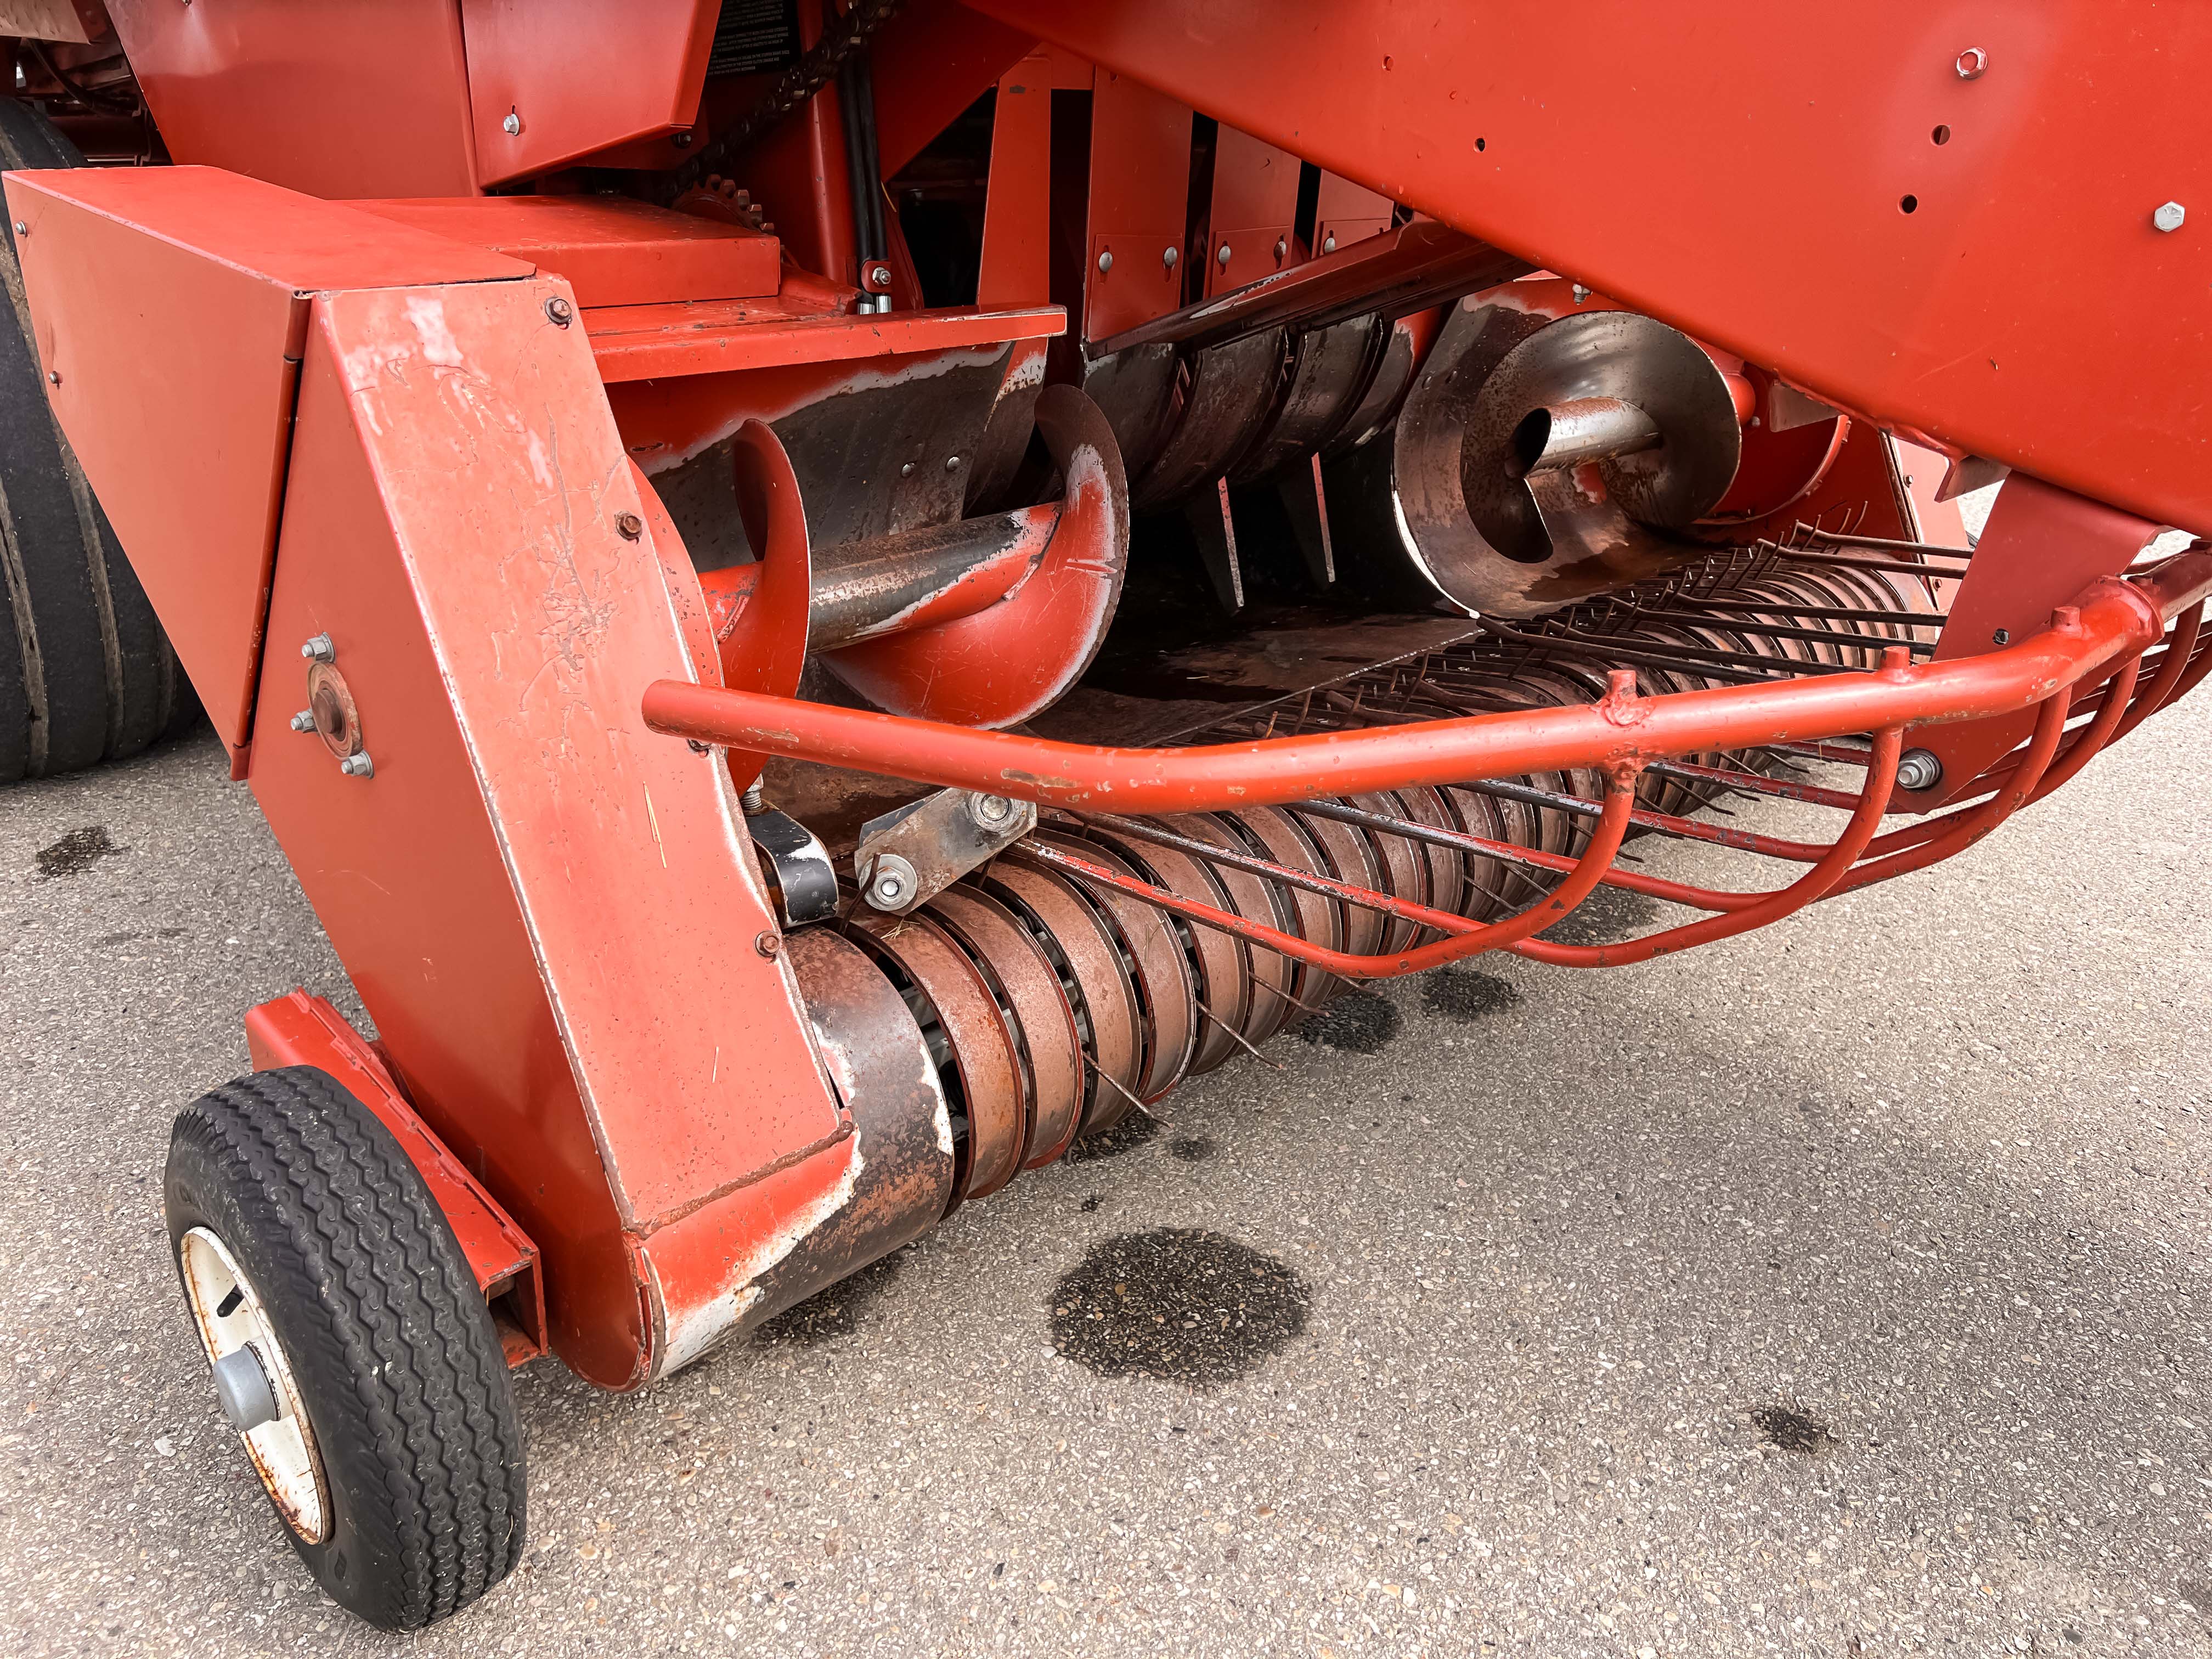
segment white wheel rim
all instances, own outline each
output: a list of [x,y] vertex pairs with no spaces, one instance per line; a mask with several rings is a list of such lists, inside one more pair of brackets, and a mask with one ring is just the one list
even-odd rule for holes
[[185,1233],[179,1249],[183,1278],[210,1364],[252,1345],[277,1400],[279,1416],[240,1436],[270,1498],[287,1523],[306,1543],[321,1543],[328,1534],[328,1513],[322,1468],[291,1366],[257,1293],[221,1237],[205,1227],[193,1227]]

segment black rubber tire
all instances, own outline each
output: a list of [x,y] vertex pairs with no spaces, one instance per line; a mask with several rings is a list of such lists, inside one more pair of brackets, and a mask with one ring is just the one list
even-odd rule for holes
[[[0,783],[58,774],[135,754],[159,738],[191,722],[198,708],[159,623],[47,403],[15,247],[12,216],[0,213],[0,276],[15,326],[0,320]],[[82,156],[35,106],[0,96],[0,170],[84,166]]]
[[386,1630],[415,1629],[448,1617],[481,1597],[511,1571],[525,1544],[526,1481],[523,1443],[507,1367],[491,1316],[449,1224],[413,1165],[384,1124],[326,1072],[296,1066],[251,1074],[202,1097],[177,1116],[165,1175],[165,1204],[174,1261],[189,1229],[204,1225],[225,1242],[274,1326],[303,1401],[322,1467],[331,1521],[323,1541],[311,1545],[287,1523],[285,1532],[324,1589],[346,1610]]

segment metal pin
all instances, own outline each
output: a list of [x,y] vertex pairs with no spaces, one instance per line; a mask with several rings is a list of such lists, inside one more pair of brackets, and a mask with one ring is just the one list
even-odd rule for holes
[[1222,1019],[1205,1003],[1194,999],[1194,1004],[1200,1014],[1215,1024],[1261,1063],[1279,1071],[1287,1071],[1286,1067],[1266,1055],[1233,1026]]

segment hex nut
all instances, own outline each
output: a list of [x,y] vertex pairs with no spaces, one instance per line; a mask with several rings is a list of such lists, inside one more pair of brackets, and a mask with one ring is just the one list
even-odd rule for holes
[[522,122],[518,110],[511,109],[501,123],[502,131],[510,137],[519,136],[522,130]]
[[302,658],[313,661],[331,662],[335,660],[334,641],[329,633],[324,632],[311,637],[301,645],[301,653]]
[[313,733],[316,728],[315,718],[312,709],[301,709],[290,717],[290,728],[298,733]]
[[2152,217],[2154,227],[2160,232],[2170,233],[2179,229],[2185,222],[2185,209],[2179,202],[2169,201],[2154,209]]
[[1008,823],[1015,815],[1014,804],[1006,797],[985,794],[970,794],[969,805],[970,814],[978,825],[988,830],[998,830]]
[[568,298],[556,295],[548,298],[544,304],[544,310],[548,317],[555,325],[565,328],[570,325],[574,317],[574,308]]
[[870,872],[866,889],[866,899],[873,908],[895,911],[908,904],[918,887],[918,875],[910,863],[901,855],[885,853],[876,856]]
[[641,538],[644,525],[639,515],[627,511],[617,514],[614,522],[617,531],[624,539],[635,541]]
[[1933,787],[1942,781],[1943,774],[1940,761],[1934,754],[1925,749],[1913,749],[1900,757],[1896,775],[1897,785],[1908,791],[1923,792]]
[[340,770],[346,775],[361,778],[374,778],[374,766],[370,756],[365,750],[344,757],[339,763]]
[[778,955],[781,945],[779,934],[770,930],[763,930],[757,934],[754,944],[757,953],[763,958],[773,959]]
[[1954,61],[1954,67],[1959,78],[1970,81],[1979,78],[1988,68],[1989,56],[1985,50],[1977,46],[1966,48],[1960,52]]

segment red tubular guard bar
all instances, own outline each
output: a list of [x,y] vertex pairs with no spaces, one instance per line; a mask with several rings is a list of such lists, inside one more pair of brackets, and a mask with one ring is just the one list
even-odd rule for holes
[[1619,684],[1597,703],[1437,720],[1424,724],[1172,749],[1132,749],[1067,744],[662,679],[646,689],[642,713],[651,728],[668,735],[1066,807],[1129,813],[1219,810],[1538,772],[1606,768],[1648,759],[2004,714],[2037,705],[2104,667],[2159,643],[2172,615],[2212,592],[2212,551],[2184,553],[2140,580],[2100,579],[2048,628],[2015,646],[1984,655],[1878,672],[1641,696]]

